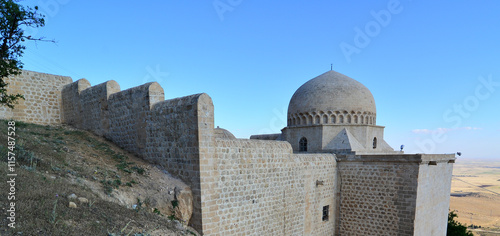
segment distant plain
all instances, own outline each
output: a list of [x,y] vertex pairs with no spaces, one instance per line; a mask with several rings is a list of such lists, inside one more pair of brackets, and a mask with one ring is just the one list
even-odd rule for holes
[[450,201],[450,210],[455,210],[458,215],[457,220],[463,224],[481,226],[473,231],[475,235],[500,235],[500,160],[492,160],[468,159],[459,157],[454,165]]

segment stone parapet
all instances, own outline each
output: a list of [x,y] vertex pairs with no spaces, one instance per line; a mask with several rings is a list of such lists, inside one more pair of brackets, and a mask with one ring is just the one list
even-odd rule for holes
[[4,78],[4,81],[8,84],[7,89],[7,94],[19,94],[24,95],[25,99],[18,99],[19,102],[13,110],[5,106],[0,106],[0,119],[10,119],[44,125],[62,124],[61,110],[62,96],[61,91],[64,86],[72,82],[71,77],[48,74],[31,71],[23,70],[20,75]]

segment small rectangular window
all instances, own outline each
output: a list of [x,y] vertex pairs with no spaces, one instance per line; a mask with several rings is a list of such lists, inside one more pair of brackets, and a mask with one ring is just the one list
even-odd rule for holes
[[322,220],[324,221],[328,221],[329,219],[329,205],[325,206],[323,208],[323,213]]

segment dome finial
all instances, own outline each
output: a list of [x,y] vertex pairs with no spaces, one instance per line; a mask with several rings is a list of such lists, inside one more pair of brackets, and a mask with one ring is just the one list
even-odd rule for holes
[[331,70],[333,70],[333,62],[331,65]]

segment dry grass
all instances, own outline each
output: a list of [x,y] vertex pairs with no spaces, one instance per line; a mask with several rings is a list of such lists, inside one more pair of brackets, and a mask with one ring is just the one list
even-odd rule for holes
[[450,210],[456,210],[459,217],[457,220],[463,224],[481,226],[481,230],[474,230],[475,235],[500,235],[500,161],[486,160],[460,160],[460,159],[454,166],[451,192],[450,205]]
[[[80,183],[84,181],[93,182],[100,187],[99,191],[111,195],[120,188],[134,188],[134,185],[147,177],[147,163],[118,148],[111,143],[90,133],[61,126],[57,127],[28,124],[17,122],[16,127],[16,205],[16,229],[7,228],[7,210],[9,202],[4,200],[0,202],[2,210],[0,222],[0,235],[113,235],[128,235],[148,235],[148,233],[159,235],[191,235],[189,230],[179,229],[179,223],[145,210],[129,209],[116,203],[103,200],[90,188]],[[0,120],[0,153],[3,157],[7,157],[7,123]],[[89,204],[77,202],[78,208],[68,208],[69,202],[67,196],[73,193],[90,200]],[[7,176],[7,158],[2,158],[0,162],[0,176]],[[0,195],[0,199],[7,199],[8,188],[2,180]]]

